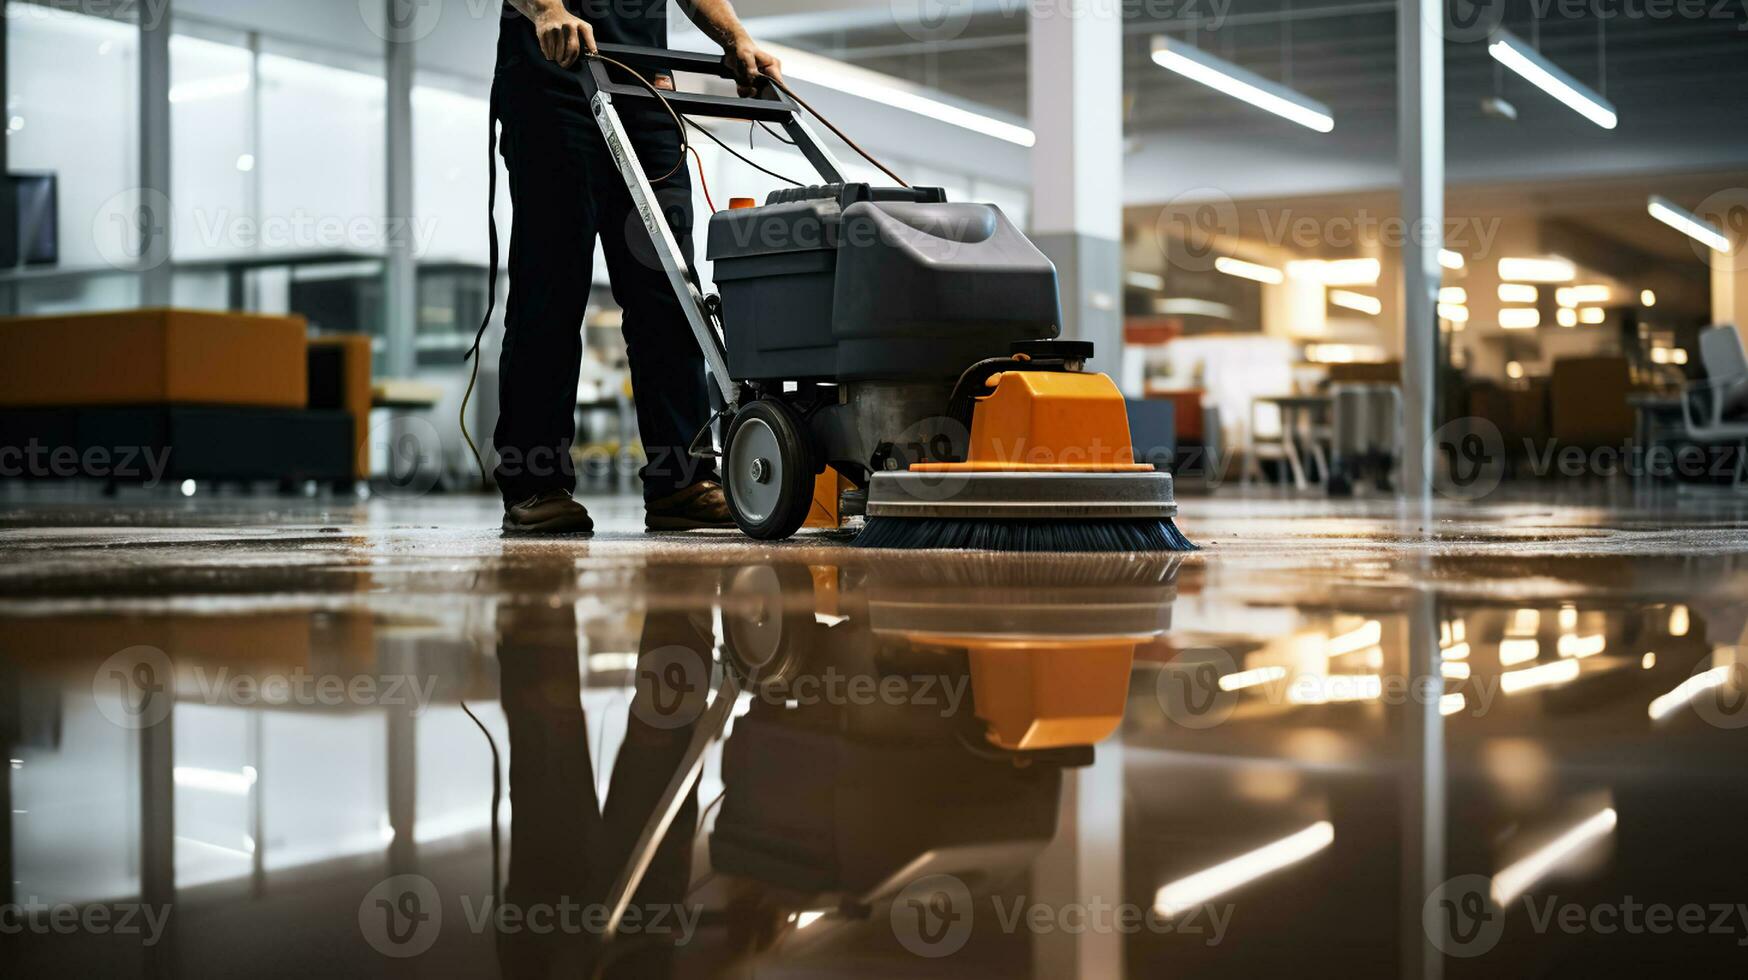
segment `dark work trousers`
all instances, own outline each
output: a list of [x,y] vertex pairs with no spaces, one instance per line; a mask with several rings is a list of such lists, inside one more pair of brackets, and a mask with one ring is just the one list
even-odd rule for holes
[[[500,364],[500,412],[493,440],[500,456],[495,476],[507,504],[548,490],[574,490],[575,478],[570,452],[575,433],[576,391],[582,350],[581,329],[590,293],[595,236],[600,235],[614,298],[621,308],[637,416],[647,463],[640,473],[646,501],[658,499],[714,476],[702,461],[689,458],[685,448],[710,417],[702,355],[577,81],[544,71],[499,72],[492,95],[502,126],[501,153],[507,168],[514,218],[508,261],[509,289]],[[624,99],[619,110],[646,174],[656,178],[674,166],[682,150],[671,118],[655,104],[631,105]],[[673,175],[655,186],[658,199],[690,268],[692,217],[689,172],[683,163]]]

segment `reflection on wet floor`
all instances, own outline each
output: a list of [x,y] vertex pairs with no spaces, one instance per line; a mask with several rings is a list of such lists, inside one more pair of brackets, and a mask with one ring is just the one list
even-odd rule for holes
[[702,536],[645,543],[628,533],[560,546],[443,530],[484,511],[432,509],[152,518],[96,530],[62,514],[0,535],[0,741],[5,741],[6,943],[18,974],[209,975],[881,975],[1533,975],[1733,967],[1748,943],[1748,847],[1735,827],[1748,799],[1740,752],[1748,718],[1748,572],[1739,512],[1729,508],[1664,528],[1634,511],[1528,506],[1443,522],[1431,533],[1393,513],[1208,505],[1189,529],[1213,545],[1190,557],[867,556],[818,539],[775,550]]

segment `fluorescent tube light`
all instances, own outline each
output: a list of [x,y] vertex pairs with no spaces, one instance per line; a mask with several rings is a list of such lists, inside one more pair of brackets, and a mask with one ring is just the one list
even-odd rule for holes
[[785,76],[869,100],[882,103],[1025,147],[1032,147],[1036,141],[1034,132],[1029,128],[926,95],[903,80],[789,47],[767,43],[763,46],[781,60]]
[[1377,259],[1366,258],[1327,261],[1321,260],[1304,260],[1288,262],[1287,273],[1294,278],[1315,280],[1327,286],[1351,286],[1374,285],[1379,279],[1381,267]]
[[1467,302],[1467,293],[1465,287],[1455,286],[1441,287],[1437,296],[1440,303],[1461,305]]
[[1470,315],[1466,306],[1460,304],[1446,303],[1440,303],[1437,308],[1438,316],[1442,319],[1458,324],[1463,324],[1469,321]]
[[1449,249],[1441,249],[1439,253],[1439,261],[1442,267],[1451,270],[1462,270],[1466,263],[1464,256],[1460,253]]
[[1576,276],[1576,268],[1571,261],[1557,257],[1509,257],[1498,260],[1498,274],[1501,279],[1513,282],[1548,283],[1571,282]]
[[1578,318],[1581,323],[1589,325],[1596,325],[1604,323],[1606,319],[1606,311],[1600,307],[1586,307],[1578,311]]
[[1533,308],[1504,308],[1499,311],[1499,326],[1503,329],[1513,330],[1518,329],[1531,329],[1540,326],[1540,315],[1538,310]]
[[1565,307],[1575,307],[1586,304],[1607,303],[1611,298],[1611,291],[1607,286],[1598,284],[1589,284],[1561,288],[1555,291],[1558,305]]
[[1560,68],[1511,32],[1502,29],[1494,32],[1488,49],[1493,58],[1602,128],[1612,130],[1618,124],[1618,117],[1613,104]]
[[1337,289],[1329,292],[1328,296],[1329,302],[1337,306],[1374,316],[1380,315],[1382,308],[1382,303],[1378,298],[1346,290]]
[[1556,320],[1560,327],[1575,327],[1578,323],[1578,315],[1576,310],[1572,308],[1562,307],[1556,311]]
[[1328,133],[1334,128],[1333,114],[1328,106],[1282,85],[1186,43],[1157,35],[1152,41],[1152,60],[1160,66],[1262,109],[1319,132]]
[[1138,271],[1130,271],[1125,273],[1125,282],[1129,285],[1136,288],[1153,291],[1162,291],[1166,285],[1163,277],[1156,274]]
[[1681,208],[1668,199],[1654,194],[1648,201],[1648,212],[1651,216],[1720,253],[1729,254],[1732,250],[1730,241],[1721,230],[1693,213]]
[[1300,831],[1214,866],[1165,885],[1157,891],[1154,908],[1162,917],[1171,918],[1268,874],[1303,860],[1329,847],[1334,841],[1333,825],[1327,821],[1319,821]]
[[1607,807],[1563,833],[1549,843],[1499,871],[1493,876],[1491,891],[1495,905],[1502,907],[1531,888],[1549,873],[1587,845],[1610,834],[1616,826],[1618,813],[1611,807]]
[[1222,256],[1215,259],[1215,269],[1226,274],[1268,284],[1281,284],[1285,277],[1281,270],[1231,257]]
[[1497,296],[1500,302],[1534,304],[1539,300],[1539,291],[1535,286],[1515,283],[1503,283],[1498,286]]

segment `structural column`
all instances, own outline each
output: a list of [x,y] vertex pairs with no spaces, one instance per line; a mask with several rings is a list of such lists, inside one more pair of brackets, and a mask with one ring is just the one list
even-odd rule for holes
[[139,27],[139,209],[137,213],[141,237],[139,252],[142,264],[140,302],[142,307],[165,307],[171,305],[173,276],[170,231],[173,214],[170,204],[172,155],[170,84],[171,1],[165,0],[160,4],[142,6]]
[[1120,379],[1123,342],[1121,267],[1123,156],[1121,97],[1123,40],[1119,0],[1031,0],[1029,47],[1030,119],[1037,140],[1032,152],[1032,237],[1058,268],[1065,339],[1091,340],[1096,346],[1095,368]]
[[383,0],[387,8],[385,15],[386,118],[385,305],[385,332],[388,372],[394,377],[409,378],[416,368],[416,259],[412,224],[414,205],[412,94],[416,61],[414,41],[408,32],[393,29],[406,19],[397,15],[407,0]]
[[1443,242],[1444,206],[1444,119],[1443,0],[1402,0],[1398,18],[1399,46],[1398,93],[1402,215],[1410,232],[1402,248],[1404,351],[1402,384],[1405,415],[1403,493],[1425,505],[1429,500],[1435,461],[1429,447],[1436,405],[1436,363],[1438,347],[1437,296],[1442,276],[1439,255]]

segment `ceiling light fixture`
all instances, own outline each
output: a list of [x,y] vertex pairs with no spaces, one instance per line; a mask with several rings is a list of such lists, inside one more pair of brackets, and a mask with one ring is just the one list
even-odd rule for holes
[[1571,261],[1557,257],[1511,257],[1499,259],[1498,274],[1501,279],[1512,282],[1547,283],[1558,283],[1569,282],[1576,278],[1576,268]]
[[1283,283],[1285,278],[1283,272],[1279,269],[1226,256],[1222,256],[1215,259],[1215,269],[1226,274],[1259,282],[1277,285]]
[[1334,305],[1373,316],[1379,315],[1382,311],[1382,303],[1378,298],[1347,290],[1335,289],[1328,293],[1329,302]]
[[1654,194],[1648,201],[1648,212],[1652,217],[1721,253],[1729,254],[1732,250],[1730,241],[1722,231],[1697,215],[1680,207],[1668,199]]
[[1159,66],[1257,107],[1319,132],[1328,133],[1335,127],[1330,107],[1287,87],[1199,49],[1185,42],[1162,36],[1155,36],[1152,41],[1151,58]]
[[1618,125],[1618,113],[1609,101],[1556,65],[1511,32],[1501,29],[1494,32],[1488,50],[1493,58],[1602,128],[1612,130]]
[[1462,270],[1466,264],[1466,260],[1461,253],[1448,249],[1441,249],[1439,253],[1439,263],[1445,268],[1451,270]]
[[1360,286],[1377,284],[1381,270],[1380,260],[1367,258],[1326,261],[1322,260],[1304,260],[1288,262],[1287,272],[1292,278],[1313,280],[1328,286]]
[[1539,291],[1536,286],[1514,283],[1503,283],[1498,286],[1497,297],[1501,302],[1535,304],[1539,298]]
[[1027,127],[923,94],[927,90],[912,86],[903,80],[790,47],[766,43],[764,47],[781,60],[785,76],[861,98],[884,104],[1028,148],[1036,143],[1035,133]]
[[1540,326],[1540,314],[1538,310],[1533,308],[1504,308],[1499,311],[1499,326],[1503,329],[1511,330],[1524,329],[1531,329]]

